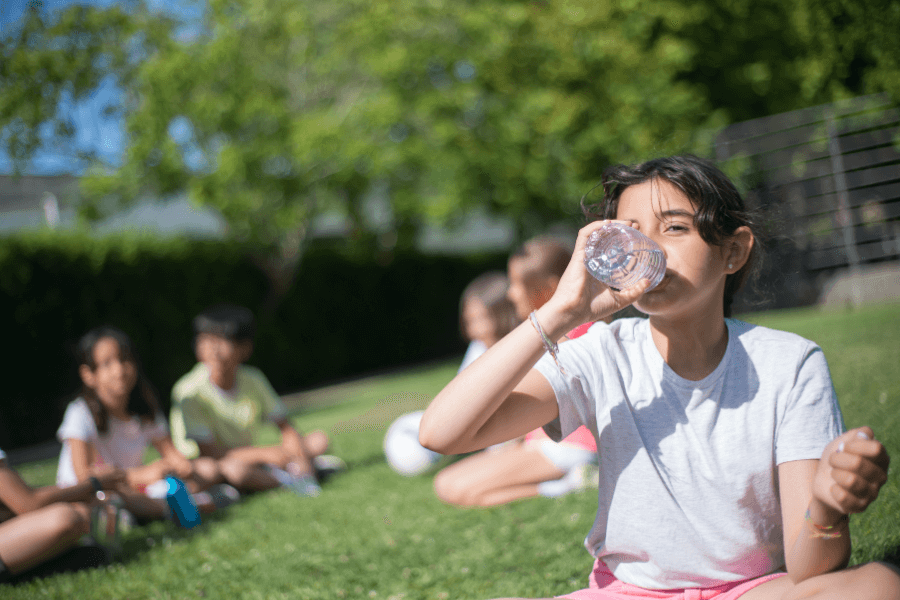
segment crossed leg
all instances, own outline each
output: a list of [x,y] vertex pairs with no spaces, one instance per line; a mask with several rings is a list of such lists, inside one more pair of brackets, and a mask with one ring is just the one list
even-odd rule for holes
[[492,506],[538,495],[538,484],[545,481],[552,481],[562,478],[566,473],[557,467],[536,447],[529,444],[512,444],[495,451],[483,451],[467,457],[445,468],[434,477],[434,489],[438,498],[447,503],[464,506]]

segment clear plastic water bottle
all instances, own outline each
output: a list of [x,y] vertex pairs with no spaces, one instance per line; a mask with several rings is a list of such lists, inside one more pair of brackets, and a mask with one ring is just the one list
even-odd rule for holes
[[181,527],[190,528],[200,524],[201,520],[199,512],[183,482],[178,478],[169,476],[165,479],[168,485],[168,492],[166,498],[167,502],[171,509],[176,521]]
[[118,496],[108,497],[102,491],[98,495],[98,502],[91,507],[91,536],[96,544],[100,545],[106,551],[109,558],[113,557],[119,554],[122,548],[121,541],[122,534],[130,530],[132,516],[123,507],[122,500]]
[[666,271],[666,262],[663,252],[657,244],[634,228],[618,223],[609,223],[591,234],[585,249],[585,264],[592,275],[611,288],[618,290],[629,288],[645,278],[650,280],[648,291],[660,283]]

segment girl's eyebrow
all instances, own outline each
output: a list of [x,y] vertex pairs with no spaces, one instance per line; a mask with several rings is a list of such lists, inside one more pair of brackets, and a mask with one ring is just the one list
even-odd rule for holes
[[[693,219],[696,214],[683,209],[669,209],[658,214],[659,219],[663,220],[667,218],[678,217],[685,217]],[[622,217],[615,220],[628,221],[637,221],[637,219],[626,217]]]
[[682,209],[672,209],[661,212],[660,216],[665,218],[668,217],[678,217],[680,216],[692,218],[696,215],[689,211]]

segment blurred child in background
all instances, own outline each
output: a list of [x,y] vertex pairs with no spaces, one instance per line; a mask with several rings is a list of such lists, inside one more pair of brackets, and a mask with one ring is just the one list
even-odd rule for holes
[[0,583],[20,581],[53,573],[107,564],[107,554],[103,548],[96,546],[76,546],[80,538],[90,532],[91,512],[88,503],[95,502],[95,487],[101,490],[116,490],[125,483],[125,473],[118,469],[109,469],[93,482],[86,481],[67,488],[52,486],[31,488],[15,470],[8,466],[4,452],[0,449]]
[[[467,457],[445,468],[436,475],[434,485],[437,496],[446,503],[467,506],[489,506],[537,496],[558,497],[596,485],[597,475],[597,445],[592,433],[582,426],[561,442],[554,442],[539,428],[517,441],[496,446]],[[571,249],[553,237],[539,237],[527,242],[511,256],[508,264],[509,282],[507,296],[520,321],[552,297],[570,259]],[[587,323],[569,332],[567,338],[574,338],[586,332],[592,323]]]
[[[343,468],[343,462],[335,457],[324,455],[329,443],[326,433],[318,429],[304,436],[289,421],[285,407],[265,376],[258,368],[243,364],[252,354],[255,331],[255,320],[251,311],[243,307],[224,304],[206,309],[194,319],[195,347],[198,364],[175,384],[172,393],[171,425],[175,442],[184,455],[206,457],[218,460],[226,480],[242,492],[254,492],[284,486],[303,496],[316,496],[322,491],[317,478],[323,473]],[[255,435],[260,425],[267,422],[278,426],[282,440],[278,445],[263,446],[255,445]]]
[[[68,405],[56,437],[63,443],[57,474],[57,486],[68,487],[95,477],[100,477],[115,469],[125,469],[127,483],[117,490],[126,508],[142,521],[172,517],[168,505],[164,499],[167,487],[162,480],[170,473],[180,477],[194,495],[194,501],[202,511],[208,512],[237,500],[237,492],[229,486],[220,484],[222,477],[213,459],[189,460],[173,446],[165,419],[158,407],[155,394],[141,371],[133,344],[125,333],[113,327],[98,327],[84,335],[78,344],[79,372],[83,385],[81,396]],[[149,444],[157,449],[162,458],[146,465],[142,463]]]
[[463,369],[470,364],[488,348],[515,328],[519,323],[515,307],[508,298],[509,280],[505,274],[498,271],[484,273],[473,280],[464,290],[460,300],[460,325],[464,338],[470,342],[459,369]]

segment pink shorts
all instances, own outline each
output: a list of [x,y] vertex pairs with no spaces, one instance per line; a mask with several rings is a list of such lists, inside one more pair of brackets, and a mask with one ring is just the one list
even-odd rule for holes
[[618,581],[602,560],[597,559],[591,574],[588,588],[558,597],[564,599],[575,600],[735,600],[760,584],[785,575],[787,573],[774,573],[756,578],[728,583],[713,587],[664,590],[655,590],[647,589]]

